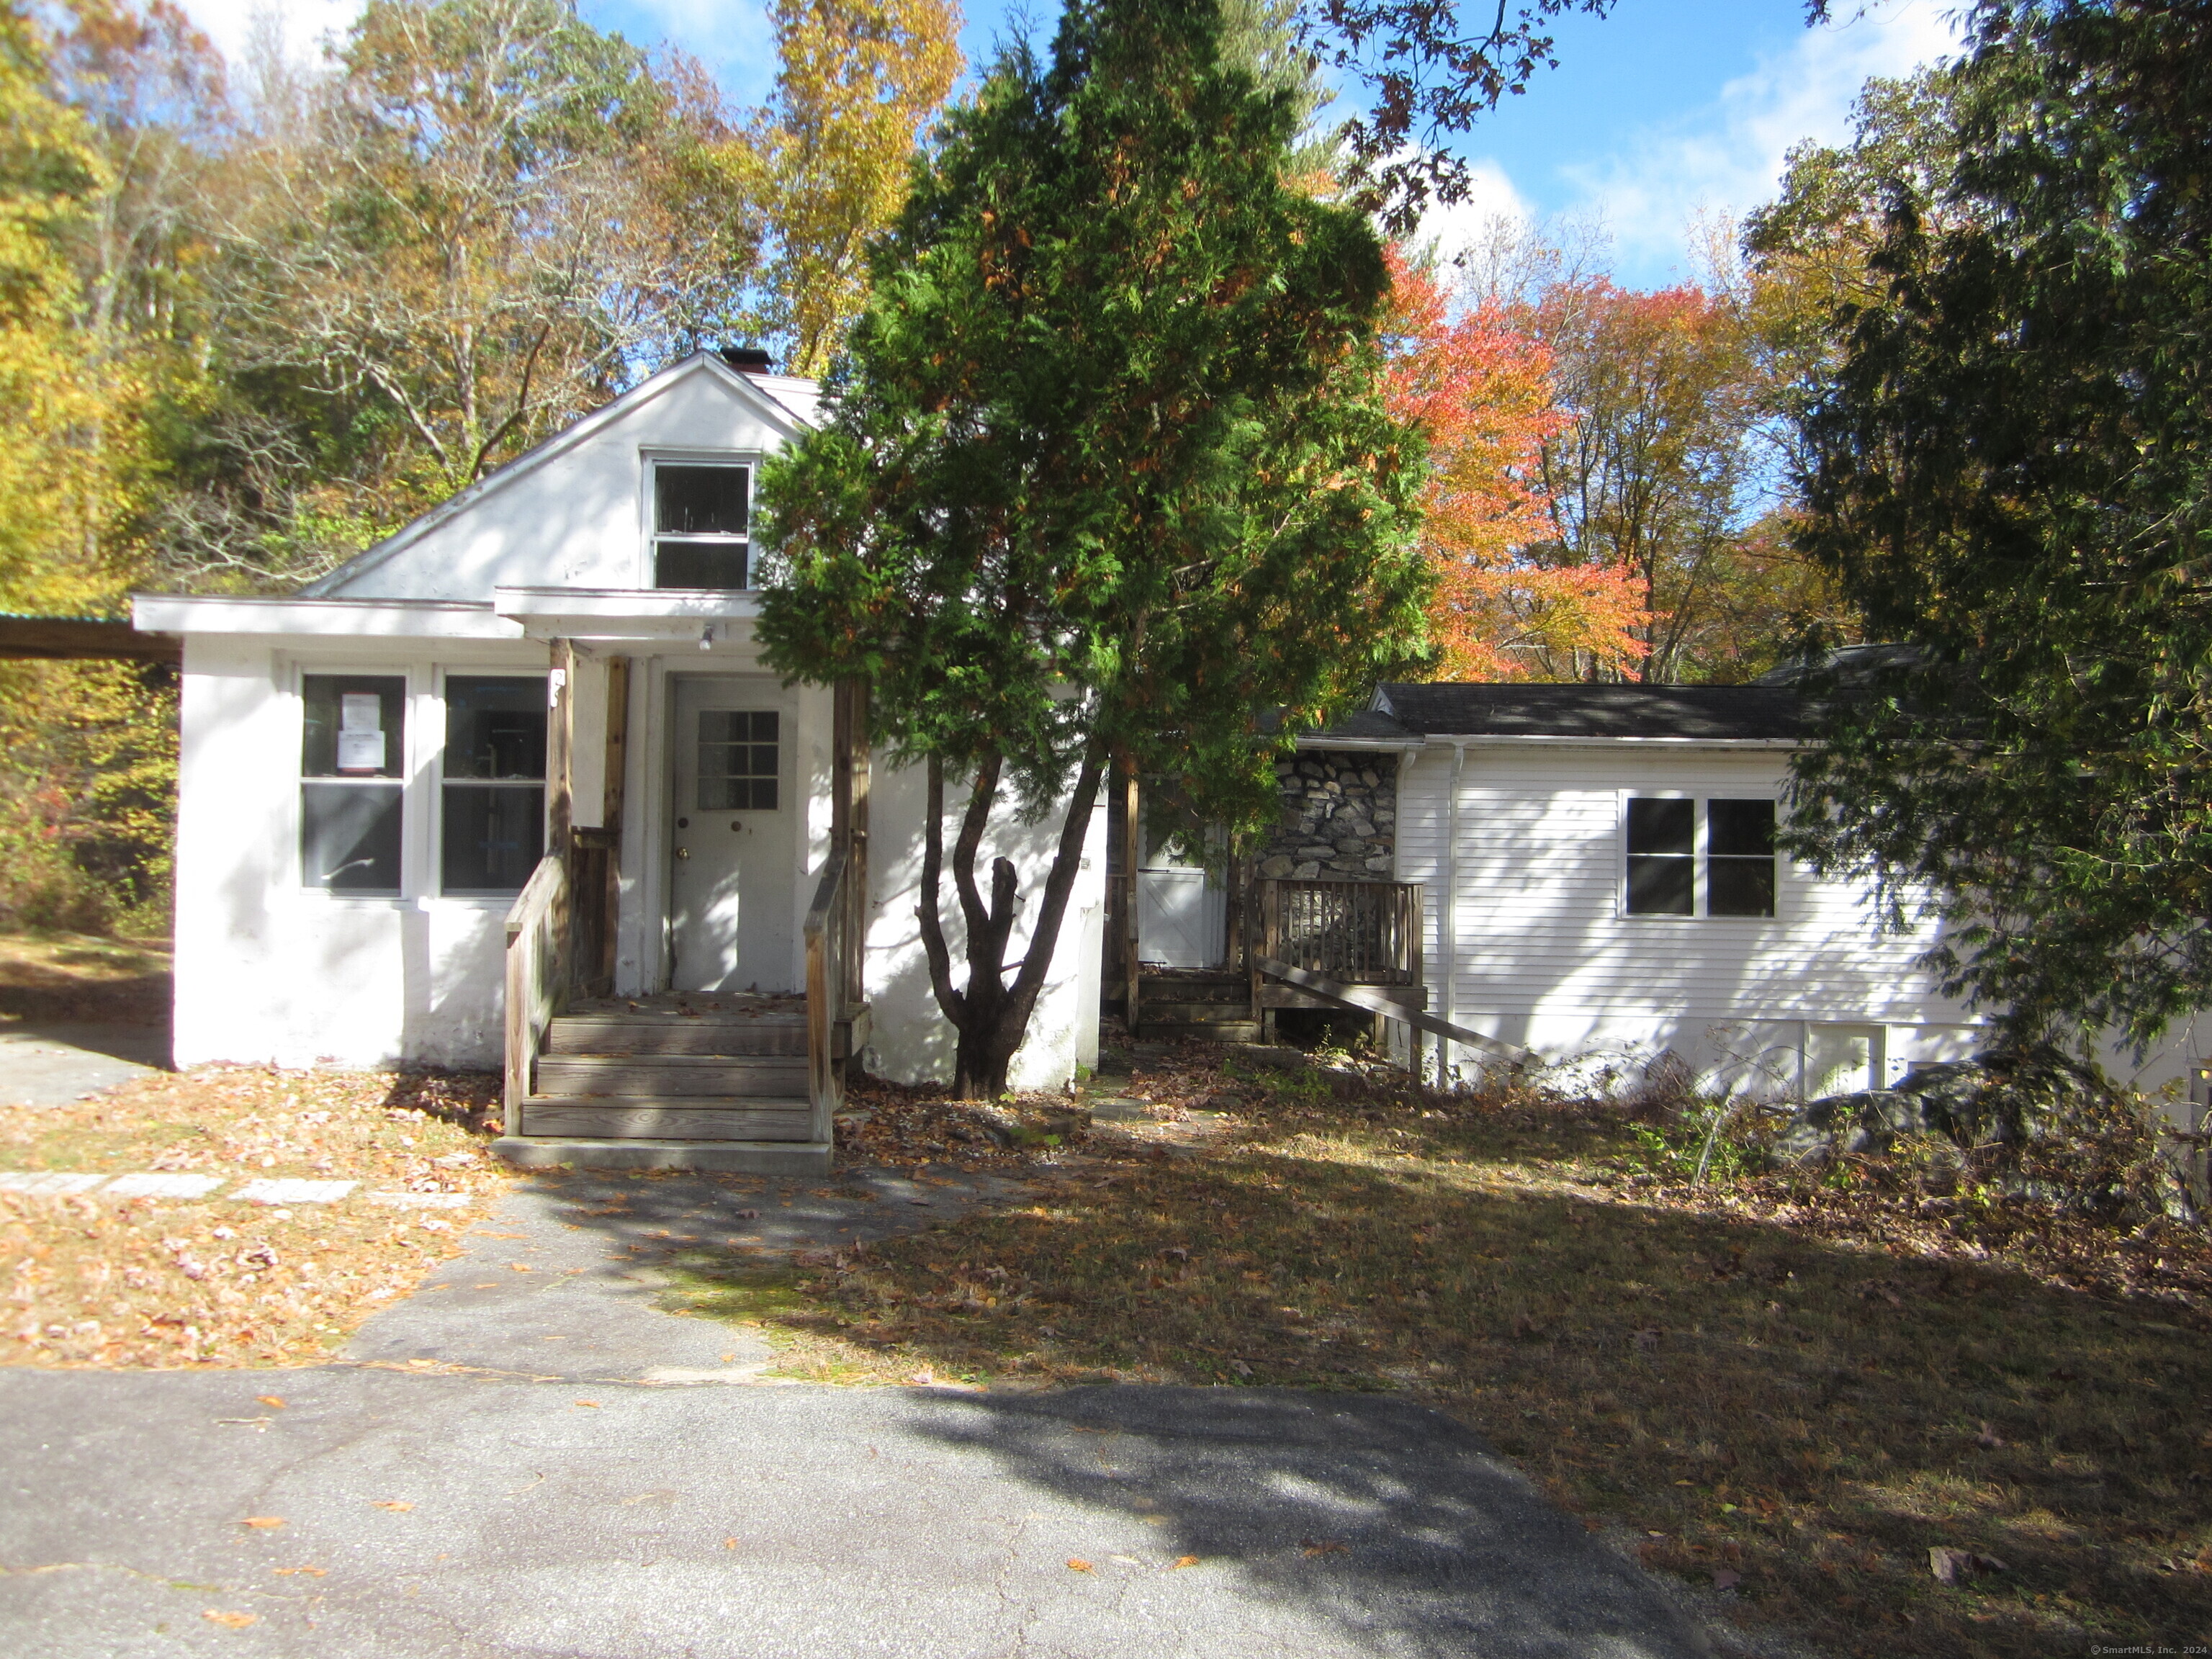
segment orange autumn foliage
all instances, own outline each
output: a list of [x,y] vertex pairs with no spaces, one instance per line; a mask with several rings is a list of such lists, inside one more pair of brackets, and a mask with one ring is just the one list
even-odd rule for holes
[[1610,672],[1639,659],[1648,648],[1635,632],[1650,621],[1633,570],[1598,562],[1547,562],[1542,553],[1558,554],[1560,536],[1536,480],[1540,446],[1571,423],[1554,397],[1550,353],[1501,307],[1486,304],[1454,317],[1437,283],[1392,247],[1394,298],[1389,331],[1396,343],[1387,391],[1394,414],[1420,427],[1430,444],[1431,475],[1425,493],[1425,549],[1438,579],[1429,616],[1442,679],[1499,680],[1533,678],[1550,661],[1582,659]]

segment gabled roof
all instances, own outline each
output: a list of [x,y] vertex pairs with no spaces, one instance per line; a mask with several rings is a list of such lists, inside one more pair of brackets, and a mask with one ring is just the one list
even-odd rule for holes
[[819,397],[813,382],[787,376],[753,376],[733,368],[716,352],[702,349],[668,366],[598,410],[554,434],[300,591],[296,597],[313,599],[341,594],[350,581],[380,566],[433,530],[530,474],[659,397],[687,378],[706,374],[734,390],[769,423],[793,440],[810,424]]
[[1437,684],[1389,683],[1379,687],[1369,708],[1304,742],[1322,748],[1334,738],[1373,743],[1395,736],[1412,743],[1427,737],[1790,742],[1802,737],[1805,727],[1804,702],[1792,688],[1779,685],[1704,686],[1623,684]]

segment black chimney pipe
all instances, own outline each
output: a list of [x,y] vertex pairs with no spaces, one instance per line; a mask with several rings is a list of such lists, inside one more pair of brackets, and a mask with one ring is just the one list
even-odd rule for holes
[[746,346],[726,345],[719,349],[719,354],[728,365],[742,373],[763,375],[772,373],[772,360],[766,349]]

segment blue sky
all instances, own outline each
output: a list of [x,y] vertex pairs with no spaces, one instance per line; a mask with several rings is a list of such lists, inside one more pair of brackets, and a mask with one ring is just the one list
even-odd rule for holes
[[[1771,194],[1789,145],[1806,137],[1832,143],[1847,134],[1849,106],[1868,75],[1895,75],[1954,50],[1951,18],[1960,0],[1838,0],[1840,23],[1807,30],[1801,0],[1621,0],[1610,18],[1563,18],[1555,27],[1560,64],[1484,121],[1459,147],[1479,170],[1475,199],[1424,227],[1449,248],[1492,215],[1540,222],[1565,217],[1604,227],[1620,280],[1649,286],[1693,273],[1688,234],[1698,216],[1739,215]],[[579,0],[586,19],[641,43],[668,40],[705,61],[735,100],[755,103],[766,94],[774,68],[763,0]],[[295,0],[273,9],[295,53],[351,19],[359,0]],[[185,9],[229,52],[244,42],[258,0],[182,0]],[[973,62],[1024,8],[999,0],[970,0],[962,41]],[[1058,5],[1029,0],[1036,34],[1048,40]]]

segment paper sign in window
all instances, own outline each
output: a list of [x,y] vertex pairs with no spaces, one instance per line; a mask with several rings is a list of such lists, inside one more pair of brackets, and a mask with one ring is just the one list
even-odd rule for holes
[[386,760],[386,744],[381,725],[381,698],[374,693],[346,693],[341,696],[341,726],[337,736],[336,769],[341,774],[376,773],[383,769]]

